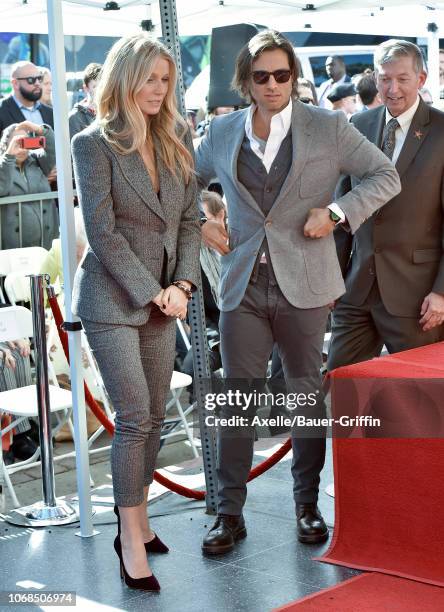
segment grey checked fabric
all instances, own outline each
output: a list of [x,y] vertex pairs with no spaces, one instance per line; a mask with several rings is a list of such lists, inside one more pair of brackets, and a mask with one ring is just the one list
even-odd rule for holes
[[386,125],[384,129],[383,138],[382,151],[386,154],[389,159],[392,159],[395,146],[395,135],[396,129],[401,126],[396,118],[392,118]]

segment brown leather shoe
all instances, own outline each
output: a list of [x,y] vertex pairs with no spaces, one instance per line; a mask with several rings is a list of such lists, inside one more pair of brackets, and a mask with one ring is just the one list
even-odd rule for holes
[[202,551],[206,554],[215,555],[224,554],[232,550],[235,546],[235,542],[246,537],[247,533],[243,516],[235,516],[220,514],[217,518],[215,523],[208,533],[204,538],[202,546]]
[[297,529],[299,542],[311,544],[320,543],[327,540],[329,534],[328,529],[320,512],[315,503],[296,503]]

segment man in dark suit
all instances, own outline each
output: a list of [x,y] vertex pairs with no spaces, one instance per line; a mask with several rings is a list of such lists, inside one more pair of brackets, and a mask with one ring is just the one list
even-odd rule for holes
[[0,102],[0,136],[5,128],[14,123],[20,123],[26,120],[39,125],[46,124],[54,128],[53,113],[52,109],[39,101],[42,95],[42,82],[43,78],[37,66],[30,62],[26,61],[21,61],[13,65],[11,73],[11,82],[13,90],[12,94]]
[[351,82],[351,79],[346,73],[346,66],[343,58],[339,56],[329,56],[326,61],[325,68],[327,74],[329,78],[320,84],[318,91],[318,106],[330,109],[333,108],[327,97],[335,85],[339,85]]
[[[366,360],[379,355],[384,344],[391,353],[432,343],[443,339],[444,303],[444,157],[443,153],[444,131],[444,113],[425,104],[418,94],[426,79],[421,52],[413,43],[400,40],[389,40],[379,46],[375,53],[375,67],[378,89],[384,106],[355,115],[351,121],[369,140],[381,148],[395,164],[401,179],[402,192],[374,214],[358,229],[353,238],[339,227],[336,234],[338,253],[345,275],[346,293],[339,299],[333,314],[333,331],[328,363],[329,369]],[[338,184],[337,197],[345,193],[359,181],[346,175]]]

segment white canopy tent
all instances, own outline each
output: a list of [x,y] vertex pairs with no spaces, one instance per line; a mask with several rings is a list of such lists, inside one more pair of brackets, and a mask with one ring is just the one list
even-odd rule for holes
[[[54,108],[62,248],[64,267],[66,320],[72,322],[76,320],[71,311],[71,293],[76,264],[71,166],[67,115],[68,107],[65,80],[64,34],[121,36],[140,31],[140,21],[151,18],[157,35],[161,36],[160,19],[157,0],[120,0],[121,11],[102,11],[106,0],[26,0],[0,0],[0,30],[15,32],[49,33],[51,70],[53,74]],[[434,80],[438,80],[438,35],[440,30],[444,31],[444,2],[396,0],[313,0],[310,4],[313,10],[308,10],[305,2],[286,0],[176,0],[179,29],[181,35],[210,33],[212,27],[245,22],[254,22],[285,31],[303,30],[308,23],[313,31],[329,31],[382,34],[397,34],[401,36],[428,36],[430,43],[429,67]],[[89,489],[89,468],[84,400],[80,361],[80,338],[78,333],[69,331],[69,347],[71,358],[71,374],[73,394],[76,458],[81,527],[80,535],[87,537],[94,534]],[[427,32],[427,23],[438,24],[438,32]],[[406,21],[406,14],[413,16]],[[383,4],[384,11],[378,9]]]

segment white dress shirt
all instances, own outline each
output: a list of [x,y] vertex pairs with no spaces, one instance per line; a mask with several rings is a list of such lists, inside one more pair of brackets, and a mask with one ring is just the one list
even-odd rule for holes
[[256,109],[256,105],[252,104],[249,109],[246,120],[245,127],[245,133],[249,140],[252,151],[260,158],[268,173],[284,139],[285,139],[291,126],[292,108],[292,102],[291,97],[288,104],[283,110],[272,117],[269,136],[266,142],[260,139],[254,134],[253,127],[253,117]]
[[[400,126],[395,130],[395,146],[392,158],[393,163],[396,164],[398,158],[403,146],[409,129],[413,118],[417,110],[420,101],[419,94],[416,101],[407,111],[396,117]],[[388,109],[386,107],[386,124],[393,118]]]

